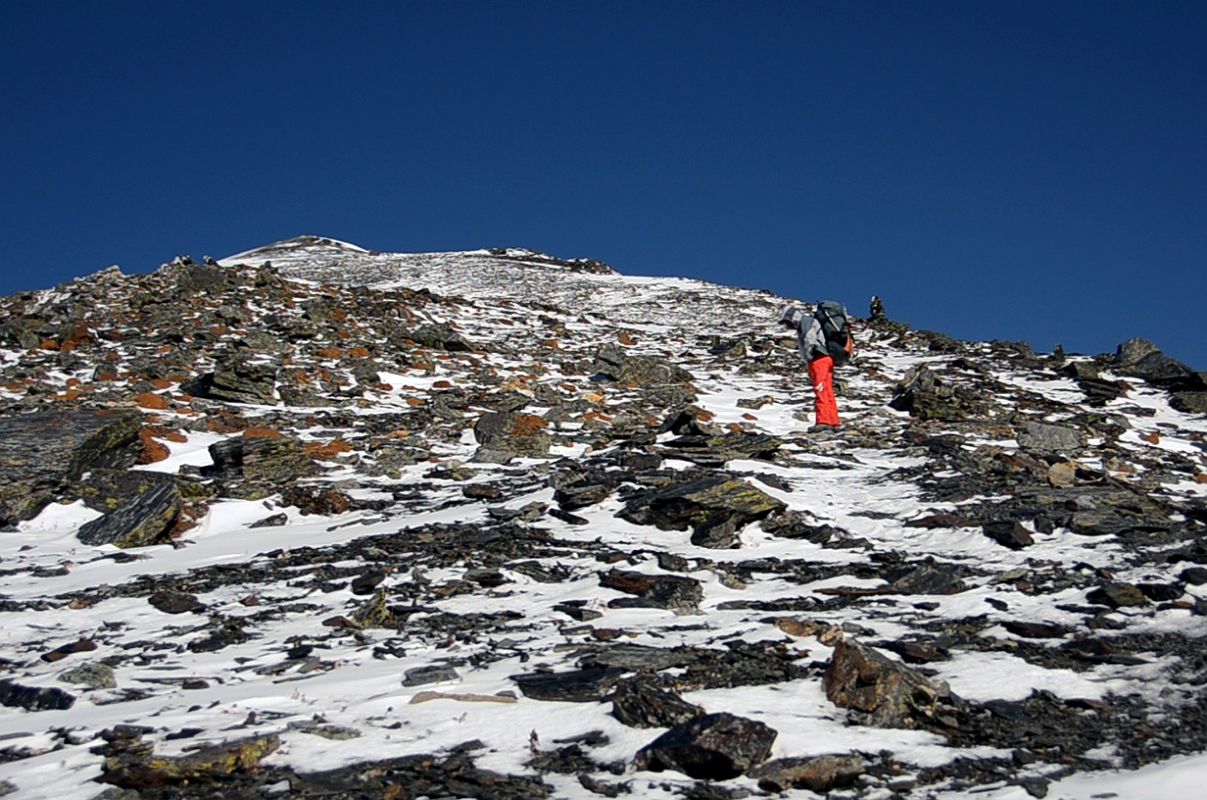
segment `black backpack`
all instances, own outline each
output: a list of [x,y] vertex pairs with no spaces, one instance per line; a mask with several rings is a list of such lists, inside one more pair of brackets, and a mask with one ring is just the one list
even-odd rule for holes
[[842,305],[834,301],[821,301],[817,304],[814,316],[821,326],[826,345],[827,354],[832,358],[835,366],[841,366],[847,363],[850,357],[851,338],[846,315]]

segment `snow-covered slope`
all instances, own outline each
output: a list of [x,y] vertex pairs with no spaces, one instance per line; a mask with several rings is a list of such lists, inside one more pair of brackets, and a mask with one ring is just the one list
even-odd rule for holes
[[[1088,797],[1144,784],[1182,792],[1203,766],[1207,555],[1201,542],[1207,486],[1206,424],[1195,379],[1136,344],[1116,358],[1034,354],[1023,344],[959,342],[882,320],[858,322],[858,359],[841,373],[841,432],[813,431],[810,389],[792,340],[773,324],[784,297],[687,280],[626,277],[593,260],[568,261],[519,250],[414,255],[374,253],[335,240],[304,237],[237,254],[215,268],[177,262],[148,277],[108,272],[2,303],[0,472],[18,490],[0,497],[2,532],[0,780],[13,797],[119,797],[672,797],[813,796],[811,788],[857,797]],[[96,537],[132,528],[151,532],[149,545],[119,548]],[[687,767],[655,741],[672,728]],[[712,746],[692,738],[691,725],[717,725]],[[236,759],[212,751],[223,741],[241,749]]]

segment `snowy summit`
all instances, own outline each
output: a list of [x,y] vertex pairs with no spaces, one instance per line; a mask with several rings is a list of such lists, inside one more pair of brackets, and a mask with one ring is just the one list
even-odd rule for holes
[[814,428],[812,392],[794,337],[776,324],[785,303],[811,310],[814,302],[690,280],[628,277],[599,262],[504,248],[455,253],[381,254],[336,240],[308,235],[201,264],[183,257],[146,276],[116,270],[0,300],[0,664],[0,795],[13,798],[640,798],[842,797],[879,798],[1193,796],[1207,763],[1207,547],[1207,379],[1140,339],[1100,356],[1034,352],[1025,343],[957,341],[883,316],[854,320],[855,359],[837,372],[842,428]]

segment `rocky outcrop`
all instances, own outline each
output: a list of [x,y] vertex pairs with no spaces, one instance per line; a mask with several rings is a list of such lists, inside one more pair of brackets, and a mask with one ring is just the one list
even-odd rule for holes
[[637,524],[651,524],[663,530],[692,530],[692,542],[700,546],[721,549],[736,546],[738,533],[744,526],[785,508],[784,504],[741,479],[718,472],[641,494],[629,501],[619,516]]
[[9,525],[33,516],[87,470],[93,467],[134,463],[134,453],[131,447],[137,439],[141,421],[138,414],[101,410],[56,411],[0,416],[0,525]]
[[913,417],[922,420],[957,421],[988,417],[991,405],[982,394],[974,389],[955,385],[935,374],[925,363],[909,370],[897,385],[889,406],[897,410],[907,412]]

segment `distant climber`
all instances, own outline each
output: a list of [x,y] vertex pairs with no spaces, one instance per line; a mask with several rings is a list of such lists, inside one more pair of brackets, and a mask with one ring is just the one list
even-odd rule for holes
[[870,320],[875,321],[880,321],[886,319],[884,307],[881,298],[877,295],[872,295],[870,303]]
[[786,306],[781,309],[780,324],[796,331],[799,350],[807,364],[815,396],[815,419],[818,426],[840,427],[841,423],[838,414],[833,382],[833,367],[845,364],[853,351],[853,340],[850,334],[850,324],[845,308],[835,301],[820,301],[813,316],[807,316],[803,310],[794,306]]

